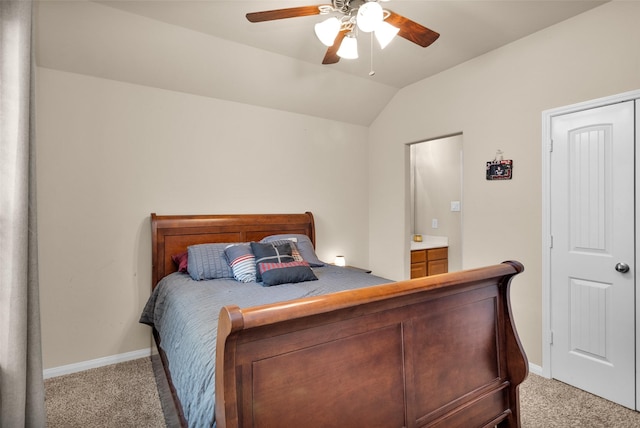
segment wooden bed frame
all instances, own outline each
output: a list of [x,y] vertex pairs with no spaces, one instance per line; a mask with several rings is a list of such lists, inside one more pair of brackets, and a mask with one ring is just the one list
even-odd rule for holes
[[[528,375],[528,364],[514,325],[509,300],[510,281],[524,269],[519,262],[505,262],[498,265],[244,309],[229,305],[221,310],[218,327],[216,366],[216,421],[217,427],[431,427],[520,427],[518,386]],[[153,238],[153,288],[162,277],[176,270],[170,256],[194,244],[208,242],[246,242],[281,233],[304,233],[315,243],[313,215],[297,214],[186,216],[151,216]]]

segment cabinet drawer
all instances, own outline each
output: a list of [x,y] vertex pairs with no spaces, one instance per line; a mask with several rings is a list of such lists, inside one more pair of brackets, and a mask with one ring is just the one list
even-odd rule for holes
[[439,260],[429,261],[427,267],[427,274],[428,276],[446,273],[448,272],[448,260],[446,259]]
[[412,263],[411,266],[411,273],[410,277],[411,279],[423,277],[427,276],[427,266],[426,262],[420,262],[416,263]]
[[427,251],[425,250],[413,250],[415,251],[411,251],[411,263],[417,263],[426,262],[427,260]]
[[432,260],[448,259],[448,250],[447,246],[442,248],[436,248],[427,250],[427,260],[431,261]]

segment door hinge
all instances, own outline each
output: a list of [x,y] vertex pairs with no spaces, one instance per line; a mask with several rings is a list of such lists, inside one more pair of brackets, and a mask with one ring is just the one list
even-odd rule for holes
[[553,331],[550,331],[549,338],[549,342],[552,346],[553,344]]
[[553,235],[550,235],[549,240],[549,248],[553,248]]
[[549,142],[549,152],[553,152],[553,139],[550,139]]

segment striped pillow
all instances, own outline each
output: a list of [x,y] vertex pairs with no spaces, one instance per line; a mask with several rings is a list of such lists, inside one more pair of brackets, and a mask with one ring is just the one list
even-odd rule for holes
[[237,281],[245,283],[252,282],[256,282],[256,268],[255,257],[251,250],[250,244],[246,243],[241,243],[243,244],[229,245],[224,251],[230,266],[233,272],[233,276]]

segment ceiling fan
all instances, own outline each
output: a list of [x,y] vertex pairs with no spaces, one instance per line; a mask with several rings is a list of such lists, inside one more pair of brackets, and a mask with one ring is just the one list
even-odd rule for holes
[[326,45],[328,49],[322,62],[324,64],[333,64],[338,62],[340,58],[353,59],[358,57],[356,36],[359,32],[374,33],[382,49],[393,39],[396,34],[422,47],[427,47],[437,40],[440,34],[389,10],[383,9],[379,2],[389,0],[332,0],[332,4],[313,5],[249,13],[245,14],[249,21],[255,23],[290,18],[317,15],[330,15],[330,17],[322,22],[315,24],[315,32],[322,43]]

